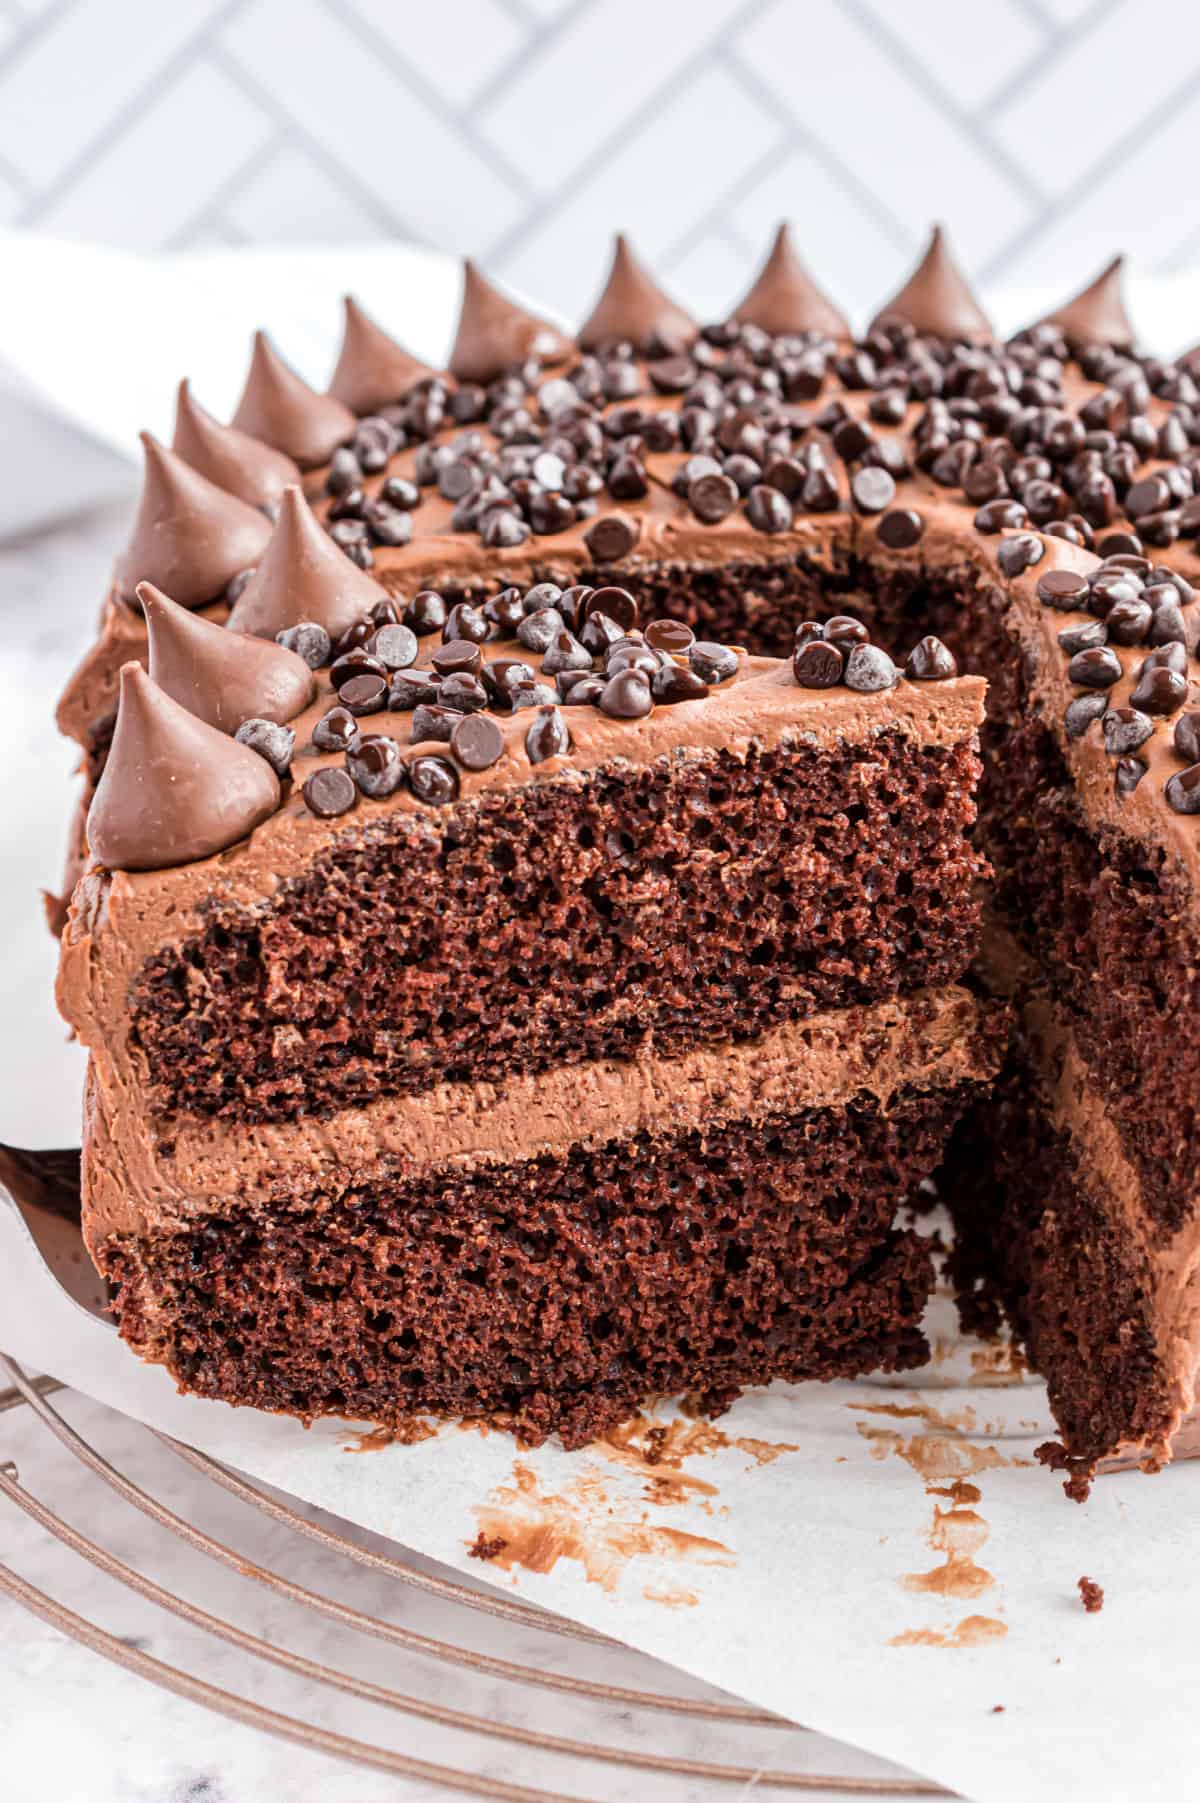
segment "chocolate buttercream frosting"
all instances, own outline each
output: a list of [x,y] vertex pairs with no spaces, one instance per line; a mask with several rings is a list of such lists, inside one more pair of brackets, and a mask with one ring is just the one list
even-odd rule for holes
[[1047,315],[1039,323],[1057,326],[1070,344],[1078,346],[1093,343],[1102,343],[1118,348],[1131,348],[1135,340],[1135,332],[1125,308],[1122,291],[1123,255],[1118,254],[1093,281],[1057,310]]
[[780,224],[769,254],[757,277],[732,315],[740,321],[757,326],[775,336],[817,331],[837,340],[848,340],[851,336],[850,323],[812,280],[797,253],[787,222]]
[[550,322],[525,310],[488,281],[471,258],[464,261],[464,284],[461,308],[449,369],[459,380],[486,383],[516,364],[532,359],[544,366],[567,360],[575,348],[571,340]]
[[890,319],[900,319],[910,324],[922,335],[986,342],[994,337],[993,328],[975,299],[949,248],[943,229],[936,225],[924,255],[907,281],[896,294],[876,315],[871,326],[872,331]]
[[355,415],[339,398],[314,390],[281,358],[264,332],[256,332],[250,367],[232,425],[288,455],[303,468],[313,468],[327,461],[337,447],[352,437],[356,422]]
[[232,846],[277,810],[281,793],[278,778],[264,758],[197,717],[163,691],[136,661],[122,666],[120,702],[111,749],[88,816],[88,838],[92,855],[111,869],[153,870],[194,862]]
[[227,625],[231,632],[272,639],[284,628],[304,622],[320,624],[335,638],[387,596],[387,590],[351,561],[337,546],[316,519],[297,485],[286,489],[277,524],[261,563],[235,603]]
[[232,577],[257,563],[267,546],[272,528],[262,512],[225,490],[148,434],[141,434],[146,464],[142,492],[131,536],[115,564],[114,581],[123,599],[133,603],[138,582],[146,580],[170,593],[184,606],[196,607],[220,598]]
[[418,382],[436,375],[437,371],[409,353],[371,318],[351,295],[344,296],[344,331],[338,359],[328,392],[358,415],[366,415],[403,398]]
[[162,691],[202,720],[226,733],[233,733],[249,718],[260,718],[283,724],[306,709],[314,694],[314,680],[309,666],[291,650],[267,640],[238,633],[179,606],[150,583],[142,583],[137,592],[147,622],[150,676]]
[[173,451],[209,480],[253,506],[275,514],[285,487],[300,480],[298,465],[284,453],[230,425],[218,421],[197,402],[186,379],[179,385]]
[[624,233],[616,236],[613,258],[605,286],[591,314],[578,334],[579,345],[589,350],[620,341],[630,341],[639,352],[646,352],[655,344],[684,346],[693,342],[699,332],[695,321],[664,292],[636,257]]

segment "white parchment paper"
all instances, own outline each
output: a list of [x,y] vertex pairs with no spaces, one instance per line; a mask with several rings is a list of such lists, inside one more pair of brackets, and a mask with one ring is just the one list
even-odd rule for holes
[[[178,1396],[164,1372],[137,1364],[108,1326],[71,1302],[46,1269],[8,1199],[0,1195],[0,1346],[18,1359],[290,1493],[615,1636],[763,1706],[900,1763],[986,1803],[1121,1799],[1168,1803],[1190,1795],[1200,1654],[1200,1463],[1181,1464],[1153,1480],[1134,1473],[1103,1479],[1082,1509],[1032,1459],[1051,1429],[1041,1389],[994,1350],[958,1344],[952,1308],[935,1306],[936,1362],[913,1380],[777,1387],[745,1398],[711,1431],[664,1407],[622,1443],[568,1455],[555,1445],[523,1452],[505,1435],[445,1426],[413,1445],[374,1445],[349,1425],[325,1422],[307,1432],[291,1421]],[[36,885],[54,882],[70,792],[48,719],[52,700],[100,596],[71,592],[61,533],[0,556],[9,646],[0,650],[0,702],[7,725],[10,810],[2,856],[1,1140],[65,1144],[76,1134],[78,1060],[63,1043],[47,991],[52,957],[37,920]],[[30,371],[0,401],[0,418],[11,422],[17,391],[81,437],[81,484],[110,456],[123,468],[138,424],[169,432],[173,381],[212,351],[200,397],[220,412],[240,382],[249,325],[303,290],[293,263],[247,265],[245,291],[229,301],[229,267],[211,276],[231,315],[197,338],[194,288],[178,301],[191,355],[158,305],[126,332],[117,303],[139,275],[179,284],[181,273],[42,246],[45,258],[12,299],[12,282],[0,283],[0,344],[31,343]],[[63,365],[47,353],[32,294],[51,272],[81,292],[108,281],[108,321],[124,370],[98,378],[95,342]],[[306,354],[299,324],[280,332],[282,345],[318,380],[337,340],[336,292],[355,285],[384,322],[400,332],[404,293],[392,252],[381,253],[375,288],[322,258],[321,302]],[[447,264],[409,283],[429,301],[408,342],[431,357],[443,353],[456,282]],[[1190,341],[1191,291],[1154,303],[1162,343]],[[1105,1587],[1104,1611],[1086,1615],[1075,1586],[1084,1573]],[[480,1535],[508,1543],[490,1563],[469,1556]],[[72,492],[61,447],[53,470],[56,492]]]

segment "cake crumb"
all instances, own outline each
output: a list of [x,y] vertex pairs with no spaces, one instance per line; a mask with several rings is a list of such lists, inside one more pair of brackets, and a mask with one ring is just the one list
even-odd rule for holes
[[1005,1705],[997,1704],[992,1707],[991,1713],[996,1714],[1005,1713]]
[[472,1545],[468,1548],[468,1556],[483,1561],[489,1561],[497,1557],[509,1544],[503,1536],[487,1537],[481,1529]]
[[1105,1594],[1103,1588],[1088,1576],[1081,1576],[1078,1581],[1078,1588],[1084,1609],[1089,1613],[1098,1613],[1103,1607]]

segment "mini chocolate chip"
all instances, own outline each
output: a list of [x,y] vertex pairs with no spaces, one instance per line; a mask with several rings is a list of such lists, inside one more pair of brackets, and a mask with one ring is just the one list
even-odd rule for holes
[[512,692],[520,686],[532,684],[536,681],[536,672],[530,663],[514,658],[498,658],[484,664],[481,674],[484,685],[495,706],[510,705]]
[[1011,580],[1022,574],[1026,569],[1039,563],[1045,554],[1044,542],[1033,533],[1019,532],[1002,540],[997,550],[997,560],[1002,573]]
[[629,554],[638,542],[639,532],[638,523],[628,515],[621,513],[612,513],[598,517],[584,533],[584,542],[591,556],[599,563],[614,562]]
[[408,667],[415,663],[419,649],[416,636],[412,629],[402,624],[388,624],[380,627],[369,643],[370,653],[382,663],[387,670],[394,672]]
[[451,607],[442,629],[443,640],[447,643],[456,640],[464,640],[477,645],[485,643],[490,636],[490,622],[482,611],[467,602],[460,602]]
[[1200,814],[1200,761],[1185,770],[1174,774],[1169,778],[1165,786],[1166,799],[1173,810],[1178,813],[1188,815]]
[[1124,755],[1138,749],[1154,733],[1154,722],[1144,713],[1133,707],[1115,707],[1107,709],[1102,718],[1102,727],[1106,752],[1112,755]]
[[411,790],[417,799],[431,805],[448,805],[457,799],[459,792],[459,776],[453,764],[439,754],[427,754],[412,759],[407,768]]
[[644,632],[645,642],[654,649],[678,656],[684,655],[695,641],[694,631],[686,623],[672,618],[659,618],[648,623]]
[[524,610],[520,590],[510,586],[484,602],[482,610],[484,617],[506,637],[514,636],[524,616]]
[[1107,696],[1102,692],[1093,692],[1076,697],[1066,707],[1064,719],[1068,739],[1073,741],[1082,738],[1092,722],[1107,711]]
[[363,736],[356,746],[346,752],[346,768],[361,793],[371,799],[383,799],[402,787],[406,779],[406,767],[398,742],[390,735],[372,734]]
[[339,686],[339,699],[355,716],[362,716],[383,710],[388,703],[388,684],[384,675],[372,671],[353,676]]
[[615,460],[608,473],[607,486],[614,499],[622,501],[631,501],[644,498],[648,492],[649,480],[644,466],[638,458],[631,455],[622,455]]
[[1165,602],[1155,610],[1149,633],[1149,640],[1152,646],[1164,646],[1174,643],[1186,648],[1187,636],[1185,619],[1178,602]]
[[776,534],[788,531],[793,522],[793,506],[780,491],[765,484],[759,484],[751,489],[745,503],[745,511],[751,525],[757,530],[767,534]]
[[331,637],[324,627],[312,622],[303,622],[278,632],[275,641],[300,656],[311,669],[318,669],[329,663],[332,653]]
[[1200,762],[1200,710],[1191,709],[1180,714],[1176,721],[1173,734],[1173,743],[1176,753],[1189,764]]
[[291,765],[296,736],[293,728],[260,718],[251,718],[241,724],[234,735],[237,741],[255,751],[267,761],[281,779],[287,775]]
[[483,515],[480,525],[480,535],[485,546],[492,549],[515,548],[525,542],[530,537],[531,529],[516,513],[507,508],[493,508]]
[[469,671],[457,671],[444,679],[437,690],[437,699],[440,704],[462,712],[479,711],[486,706],[487,692],[479,676]]
[[608,649],[622,638],[622,628],[605,613],[590,613],[584,619],[578,633],[581,641],[593,655],[604,655]]
[[565,630],[565,624],[562,615],[553,607],[546,607],[537,612],[526,615],[517,629],[517,638],[525,648],[535,653],[544,654]]
[[822,640],[826,637],[824,623],[808,620],[802,622],[795,628],[794,639],[794,651],[798,651],[804,645],[810,642]]
[[560,586],[551,582],[541,582],[530,587],[523,592],[522,599],[523,612],[527,617],[548,609],[560,610],[559,605],[565,592]]
[[395,673],[392,679],[389,694],[389,708],[393,711],[408,711],[421,703],[428,703],[436,700],[440,683],[432,671],[411,668]]
[[343,751],[357,741],[360,730],[356,719],[347,706],[339,704],[333,706],[315,722],[312,731],[312,742],[320,751]]
[[1130,696],[1132,706],[1152,715],[1167,715],[1175,712],[1187,701],[1189,687],[1187,677],[1173,669],[1161,665],[1144,668]]
[[1126,646],[1136,645],[1144,641],[1152,623],[1153,613],[1149,604],[1142,598],[1116,600],[1108,611],[1105,622],[1109,638],[1114,643]]
[[730,648],[714,642],[698,641],[689,647],[688,656],[691,669],[708,684],[715,685],[727,680],[735,674],[738,668],[738,658],[736,652]]
[[478,644],[467,639],[453,639],[434,649],[430,661],[433,669],[442,677],[464,672],[476,674],[480,671],[483,659]]
[[450,738],[451,749],[460,764],[468,771],[478,772],[488,769],[498,761],[504,750],[503,734],[494,720],[487,714],[477,713],[461,717],[454,726]]
[[896,481],[887,470],[879,466],[867,465],[857,470],[851,478],[851,495],[856,509],[863,514],[879,513],[890,507],[896,492]]
[[833,512],[841,506],[841,496],[836,479],[827,467],[818,466],[811,469],[806,477],[800,500],[801,506],[807,512]]
[[356,647],[335,659],[330,668],[330,680],[334,689],[340,691],[343,686],[354,678],[365,675],[377,675],[386,677],[387,671],[382,662],[362,647]]
[[541,667],[544,674],[555,675],[562,671],[573,670],[590,670],[592,663],[592,655],[572,634],[564,629],[552,642],[543,659]]
[[701,698],[707,694],[708,686],[703,679],[690,669],[670,661],[658,667],[651,677],[651,691],[654,700],[659,703],[670,705]]
[[706,524],[716,524],[730,514],[738,504],[739,490],[737,484],[726,474],[713,472],[701,475],[689,485],[687,495],[688,503],[696,517]]
[[[796,458],[789,456],[777,456],[772,459],[761,473],[761,478],[768,486],[776,489],[792,502],[796,501],[802,493],[806,472],[805,466]],[[748,493],[759,478],[753,471],[757,468],[750,459],[731,457],[726,462],[726,473],[736,481],[741,492]]]
[[907,549],[917,544],[922,536],[924,523],[921,514],[912,508],[894,508],[883,514],[876,529],[877,538],[886,548]]
[[570,735],[565,721],[558,707],[553,704],[539,708],[525,735],[525,747],[531,763],[539,763],[564,754],[570,749]]
[[584,599],[583,608],[585,617],[597,612],[604,614],[626,632],[637,626],[639,614],[636,599],[627,589],[611,586],[602,586],[591,591]]
[[1089,591],[1089,585],[1086,577],[1074,571],[1065,569],[1051,569],[1038,579],[1036,591],[1039,599],[1049,607],[1063,611],[1082,611],[1086,607]]
[[650,686],[645,673],[634,669],[622,669],[607,679],[599,700],[601,711],[615,718],[626,719],[640,718],[650,713],[653,703]]
[[792,666],[795,680],[799,686],[811,689],[825,689],[834,687],[841,681],[844,668],[844,653],[835,645],[813,638],[798,646],[793,655]]
[[468,717],[459,710],[435,704],[421,704],[414,711],[410,734],[410,743],[418,743],[434,740],[448,743],[455,725],[461,720]]
[[1114,788],[1118,798],[1123,798],[1132,793],[1146,774],[1148,767],[1144,761],[1135,757],[1126,756],[1119,759],[1114,772]]
[[936,636],[929,635],[921,639],[910,652],[905,664],[905,673],[912,681],[942,681],[956,676],[958,672],[956,660],[947,646]]
[[607,651],[605,658],[605,673],[611,675],[621,669],[630,668],[639,669],[649,678],[668,660],[643,643],[623,639]]
[[1170,641],[1149,651],[1136,672],[1140,676],[1145,670],[1162,667],[1176,671],[1181,675],[1187,675],[1188,663],[1186,647],[1179,641]]
[[899,673],[888,654],[878,647],[867,643],[854,645],[846,659],[844,681],[847,687],[860,692],[876,692],[891,688],[897,682]]
[[388,596],[373,605],[369,613],[370,621],[378,627],[399,624],[403,605],[403,597]]
[[355,805],[357,794],[354,782],[345,769],[330,766],[314,772],[303,785],[302,795],[310,811],[319,818],[333,818],[345,813]]
[[991,535],[1006,529],[1020,528],[1027,523],[1026,509],[1019,502],[1006,498],[999,498],[988,501],[978,508],[973,519],[974,528],[982,534]]
[[1106,646],[1092,647],[1076,653],[1071,659],[1068,668],[1069,679],[1078,686],[1093,689],[1107,689],[1120,680],[1123,670],[1120,660],[1112,649]]
[[413,537],[413,521],[409,513],[378,498],[365,502],[363,516],[371,540],[375,545],[392,548],[407,545]]
[[851,615],[835,615],[825,624],[823,637],[830,642],[838,644],[847,653],[855,644],[865,644],[869,638],[868,628],[859,620]]
[[536,681],[518,685],[510,692],[509,699],[512,712],[522,711],[529,708],[556,704],[558,698],[557,689],[546,682]]
[[396,476],[390,476],[381,484],[380,497],[392,507],[407,511],[416,508],[420,502],[420,490],[417,484],[407,478]]
[[1091,620],[1060,631],[1057,636],[1058,644],[1069,655],[1073,655],[1081,651],[1102,646],[1108,642],[1108,628],[1105,622],[1100,620]]
[[557,679],[560,703],[567,706],[598,705],[607,679],[597,674],[569,672],[563,674]]
[[332,646],[335,665],[342,658],[354,651],[363,650],[374,633],[375,627],[369,616],[364,616],[347,627]]
[[406,608],[404,614],[404,623],[419,635],[423,636],[442,629],[447,616],[447,606],[442,596],[435,590],[422,590],[416,594]]

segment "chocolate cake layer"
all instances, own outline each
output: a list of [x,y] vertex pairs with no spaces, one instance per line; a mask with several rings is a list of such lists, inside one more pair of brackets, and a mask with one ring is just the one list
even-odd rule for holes
[[631,1067],[604,1065],[523,1082],[521,1094],[460,1088],[360,1111],[351,1119],[273,1127],[252,1159],[232,1128],[196,1133],[182,1150],[184,1185],[215,1185],[147,1209],[146,1171],[157,1167],[169,1192],[174,1151],[150,1151],[107,1191],[101,1172],[120,1172],[130,1142],[94,1091],[88,1179],[88,1243],[111,1284],[121,1332],[143,1356],[164,1362],[188,1390],[307,1416],[332,1412],[397,1425],[419,1410],[507,1418],[522,1435],[580,1444],[623,1419],[652,1395],[693,1391],[708,1410],[724,1407],[744,1384],[912,1367],[928,1356],[919,1323],[933,1274],[925,1241],[895,1224],[896,1209],[935,1165],[953,1122],[997,1066],[1004,1029],[962,990],[837,1013],[679,1061],[654,1055]]

